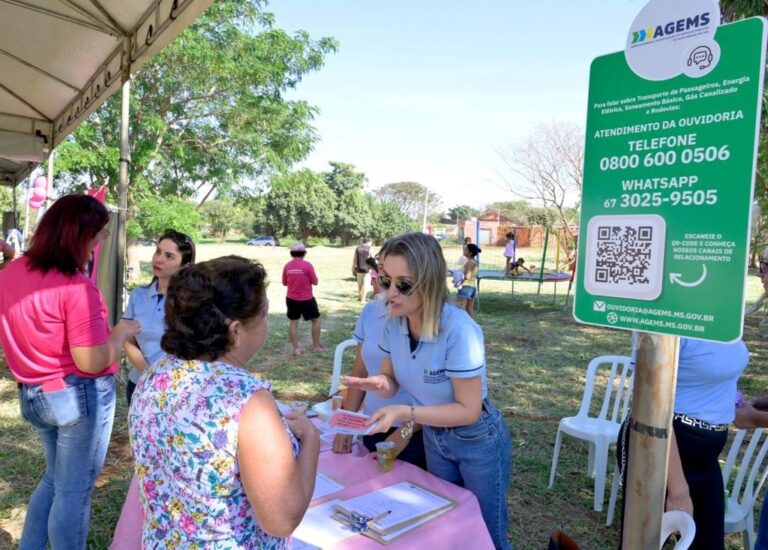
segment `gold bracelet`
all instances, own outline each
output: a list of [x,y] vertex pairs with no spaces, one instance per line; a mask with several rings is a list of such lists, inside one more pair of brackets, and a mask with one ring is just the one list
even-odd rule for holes
[[413,435],[413,431],[415,420],[415,410],[413,405],[411,403],[411,416],[409,420],[401,427],[400,432],[402,438],[406,440],[410,440]]

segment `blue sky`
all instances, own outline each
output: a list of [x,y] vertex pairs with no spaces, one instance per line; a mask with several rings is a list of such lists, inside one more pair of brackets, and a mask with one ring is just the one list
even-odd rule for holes
[[418,181],[442,196],[444,205],[467,204],[478,207],[496,200],[515,200],[515,196],[499,185],[498,149],[523,139],[537,124],[562,120],[585,124],[589,63],[597,56],[623,49],[627,31],[644,2],[637,0],[548,0],[528,2],[517,0],[477,0],[468,3],[451,0],[391,0],[383,3],[364,0],[273,0],[267,9],[276,15],[276,26],[292,32],[303,28],[313,37],[334,36],[341,42],[338,53],[328,56],[325,68],[308,76],[289,97],[304,99],[321,109],[315,123],[322,139],[304,165],[315,170],[328,170],[328,161],[350,162],[367,175],[370,189],[395,181]]

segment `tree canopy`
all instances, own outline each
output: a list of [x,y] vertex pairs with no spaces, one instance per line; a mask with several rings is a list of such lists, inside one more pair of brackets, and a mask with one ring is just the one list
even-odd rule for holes
[[442,213],[442,198],[422,184],[415,182],[398,182],[384,185],[377,189],[376,193],[379,198],[385,201],[397,204],[405,214],[414,220],[421,219],[424,213],[425,203],[425,199],[427,206],[427,214],[436,213]]
[[[131,150],[129,208],[153,198],[202,196],[201,203],[214,193],[220,197],[228,196],[245,181],[265,182],[273,174],[286,170],[294,163],[306,157],[317,138],[312,122],[317,110],[304,101],[285,99],[285,92],[297,86],[305,74],[321,68],[326,55],[335,51],[338,43],[332,38],[313,39],[301,30],[292,36],[275,27],[272,15],[264,11],[265,0],[217,0],[201,17],[134,75],[131,102]],[[111,98],[58,147],[57,170],[71,191],[108,184],[113,197],[118,179],[119,121],[120,98],[116,95]]]

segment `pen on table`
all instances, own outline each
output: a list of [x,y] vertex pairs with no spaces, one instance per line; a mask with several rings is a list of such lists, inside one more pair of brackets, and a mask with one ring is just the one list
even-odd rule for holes
[[368,521],[367,523],[373,523],[377,522],[382,519],[391,514],[391,510],[389,510],[382,513]]

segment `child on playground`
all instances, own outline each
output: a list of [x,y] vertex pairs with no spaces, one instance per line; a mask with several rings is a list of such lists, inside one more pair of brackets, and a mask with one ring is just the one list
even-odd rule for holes
[[515,236],[514,232],[508,232],[505,236],[506,240],[506,244],[505,249],[503,254],[506,259],[505,264],[505,272],[509,274],[510,266],[514,259],[516,250]]
[[291,260],[283,267],[282,282],[287,288],[286,304],[289,323],[289,334],[294,356],[300,355],[303,350],[299,347],[298,328],[299,319],[303,317],[305,321],[311,321],[312,349],[317,352],[326,351],[320,342],[320,314],[316,300],[313,295],[312,286],[318,285],[318,279],[312,264],[304,260],[306,249],[304,243],[298,242],[292,245],[290,249]]
[[515,262],[511,262],[508,267],[507,274],[509,276],[516,276],[521,275],[519,271],[522,267],[526,272],[531,273],[530,269],[524,265],[525,261],[522,257],[516,260]]
[[466,247],[465,256],[467,259],[463,267],[463,276],[457,296],[457,305],[464,310],[474,319],[475,315],[475,308],[474,303],[477,292],[476,283],[477,257],[482,251],[477,245],[470,243]]

